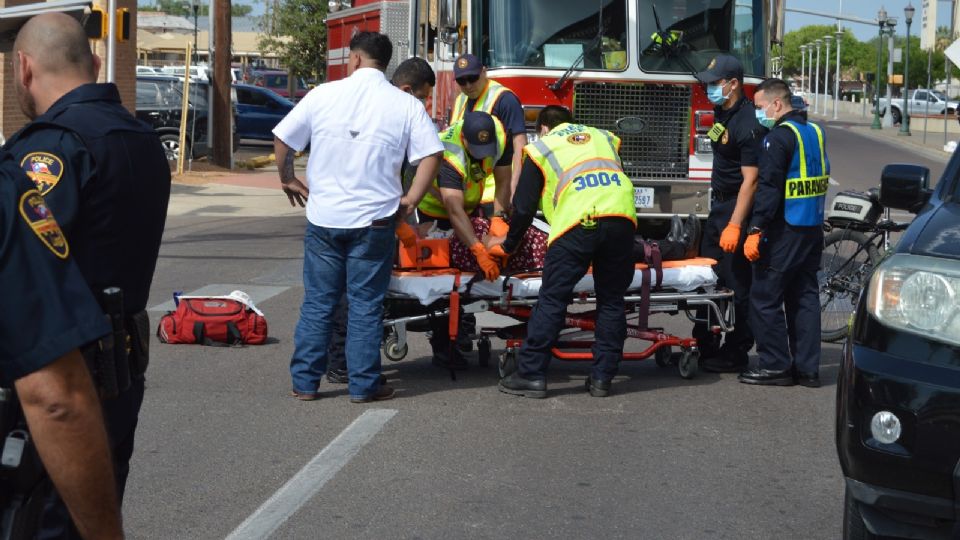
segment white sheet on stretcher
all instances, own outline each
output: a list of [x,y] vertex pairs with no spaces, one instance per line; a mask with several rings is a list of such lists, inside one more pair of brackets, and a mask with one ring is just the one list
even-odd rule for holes
[[[424,276],[404,274],[393,274],[388,288],[390,293],[417,298],[424,306],[448,295],[452,289],[454,281],[454,275],[432,275]],[[716,283],[717,277],[710,266],[684,266],[663,269],[663,281],[661,287],[687,292]],[[542,282],[542,277],[527,277],[525,278],[510,278],[514,297],[528,298],[537,296]],[[503,290],[504,277],[492,282],[484,280],[473,283],[472,296],[499,298]],[[577,284],[573,290],[577,293],[594,291],[593,274],[587,274]],[[642,270],[636,270],[629,290],[640,290],[642,283]],[[469,273],[463,273],[461,277],[461,291],[473,275]]]

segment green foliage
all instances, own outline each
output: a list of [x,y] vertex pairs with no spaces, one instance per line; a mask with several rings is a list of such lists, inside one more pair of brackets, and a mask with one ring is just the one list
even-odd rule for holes
[[[167,0],[158,0],[157,4],[138,6],[138,10],[142,11],[163,12],[170,15],[181,16],[192,18],[194,14],[192,7],[193,3],[189,1]],[[235,17],[241,17],[250,15],[254,6],[247,4],[233,4],[231,7],[231,14]],[[199,5],[198,16],[209,16],[209,4]]]
[[274,9],[263,17],[261,24],[264,34],[258,42],[262,50],[278,54],[282,64],[286,66],[297,76],[323,81],[326,69],[326,26],[324,20],[328,11],[328,0],[286,0],[273,5]]

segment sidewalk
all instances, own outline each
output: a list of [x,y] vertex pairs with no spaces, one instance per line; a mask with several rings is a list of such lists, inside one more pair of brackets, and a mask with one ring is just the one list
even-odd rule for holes
[[[851,114],[841,110],[838,115],[837,120],[833,120],[832,103],[825,114],[816,114],[810,108],[807,113],[811,119],[827,126],[843,129],[848,129],[868,138],[915,150],[928,158],[946,162],[953,153],[944,151],[944,144],[943,123],[942,119],[929,119],[925,143],[923,127],[925,118],[921,117],[911,117],[911,136],[898,135],[900,126],[887,127],[877,130],[871,128],[873,117],[872,111],[868,107],[866,117],[859,114]],[[956,141],[960,138],[960,134],[952,132],[955,128],[950,123],[956,124],[956,117],[951,114],[948,118],[948,128],[952,131],[947,133],[947,141]]]

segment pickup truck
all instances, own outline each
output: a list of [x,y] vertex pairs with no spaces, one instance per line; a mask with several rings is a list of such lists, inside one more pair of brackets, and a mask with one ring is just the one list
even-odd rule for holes
[[[909,111],[912,116],[924,114],[937,115],[944,115],[944,109],[952,115],[958,107],[958,101],[951,101],[940,91],[924,89],[916,89],[910,92],[909,103]],[[900,98],[891,99],[889,104],[887,98],[880,98],[879,102],[881,115],[886,114],[887,107],[891,108],[892,119],[895,124],[899,124],[902,118],[902,113],[904,106],[904,100]]]

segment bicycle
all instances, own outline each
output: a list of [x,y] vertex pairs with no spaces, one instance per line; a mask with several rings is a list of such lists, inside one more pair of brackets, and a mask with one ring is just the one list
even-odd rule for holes
[[[889,249],[891,234],[905,230],[910,224],[890,220],[890,211],[879,204],[879,191],[873,187],[868,193],[844,192],[838,193],[831,202],[824,228],[826,233],[820,271],[818,275],[821,309],[821,342],[837,342],[846,335],[850,318],[855,310],[863,286],[873,269]],[[885,216],[880,219],[881,212]]]

